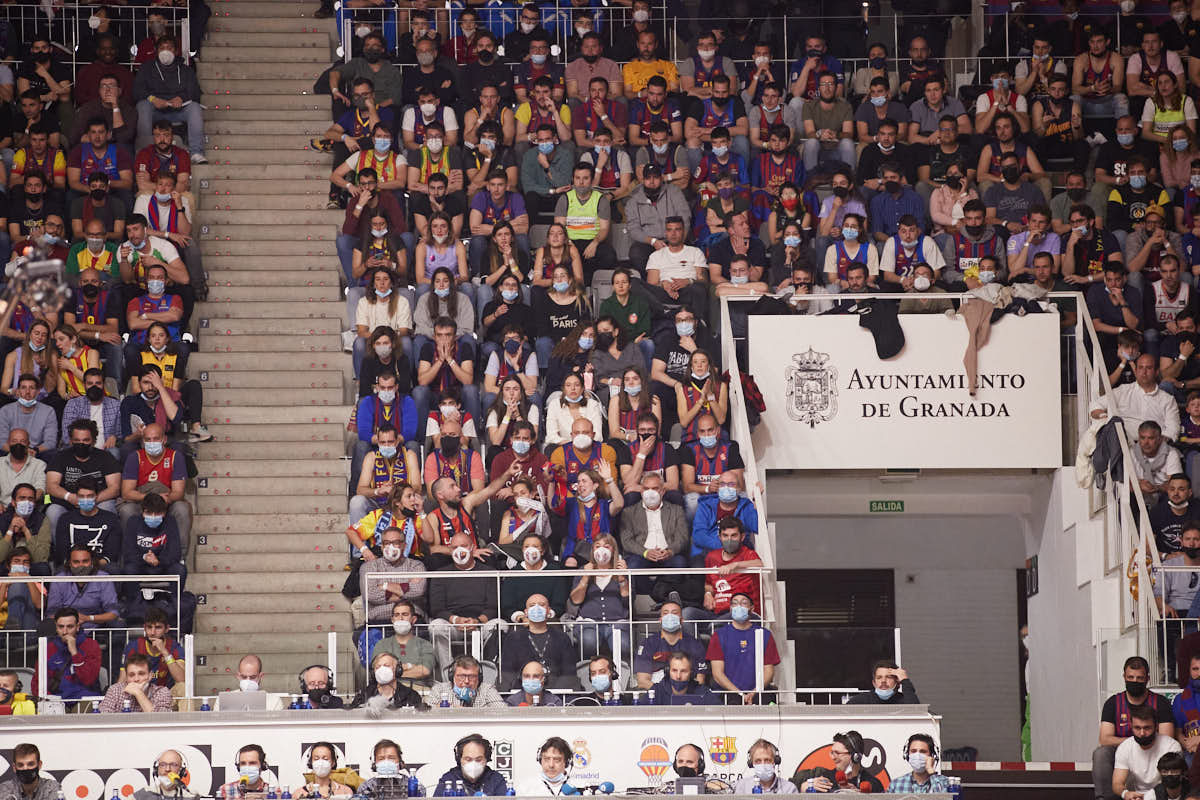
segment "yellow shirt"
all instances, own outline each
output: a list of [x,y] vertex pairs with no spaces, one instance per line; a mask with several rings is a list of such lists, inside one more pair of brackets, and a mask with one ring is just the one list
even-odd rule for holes
[[[527,126],[528,126],[532,117],[532,107],[530,102],[526,101],[518,106],[514,114],[515,120]],[[564,103],[559,110],[559,115],[564,124],[569,128],[571,124],[572,116],[569,107]]]
[[626,64],[622,70],[623,85],[627,89],[639,92],[645,89],[651,77],[660,76],[666,80],[669,88],[674,85],[678,85],[679,78],[678,71],[673,62],[662,60],[657,60],[646,63],[639,60],[635,60]]

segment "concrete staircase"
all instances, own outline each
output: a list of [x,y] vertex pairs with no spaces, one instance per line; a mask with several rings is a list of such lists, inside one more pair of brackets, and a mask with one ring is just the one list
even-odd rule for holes
[[296,674],[307,665],[327,662],[327,632],[337,630],[339,689],[350,689],[352,661],[348,607],[339,590],[344,582],[347,473],[344,440],[352,393],[350,357],[339,346],[344,315],[334,237],[343,212],[325,211],[329,158],[306,147],[309,139],[328,128],[329,100],[311,96],[311,84],[332,58],[329,23],[311,18],[316,2],[228,0],[216,4],[198,71],[205,96],[209,164],[194,167],[194,188],[199,198],[200,240],[209,277],[209,296],[193,316],[201,348],[189,361],[190,375],[202,381],[205,393],[204,421],[215,436],[211,443],[200,445],[195,570],[188,582],[201,601],[197,615],[197,694],[208,695],[235,686],[238,658],[252,651],[263,658],[266,690],[296,692]]

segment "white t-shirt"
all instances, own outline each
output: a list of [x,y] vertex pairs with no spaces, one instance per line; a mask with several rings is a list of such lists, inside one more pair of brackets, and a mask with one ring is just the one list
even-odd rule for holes
[[[441,121],[446,131],[457,131],[459,127],[456,115],[452,109],[448,107],[443,107]],[[421,113],[419,109],[415,107],[411,107],[405,110],[402,122],[402,130],[409,132],[414,132],[416,123],[416,115]],[[439,120],[429,120],[427,124]]]
[[1150,749],[1142,749],[1132,737],[1125,740],[1116,748],[1114,768],[1129,770],[1125,788],[1130,791],[1146,792],[1158,785],[1161,780],[1157,765],[1158,760],[1168,752],[1181,752],[1181,746],[1174,738],[1159,734]]
[[396,309],[394,315],[389,313],[389,299],[379,299],[372,304],[365,296],[360,299],[356,307],[355,326],[365,326],[369,332],[380,326],[386,326],[397,330],[402,329],[411,330],[413,326],[411,310],[407,299],[399,294],[396,298]]
[[[1023,95],[1019,95],[1010,89],[1010,93],[1011,97],[1015,97],[1015,101],[1010,100],[1010,109],[1020,113],[1028,113],[1028,104],[1026,99]],[[991,107],[991,102],[986,91],[977,97],[976,106],[976,114],[985,114]]]
[[[148,213],[150,202],[155,199],[153,194],[141,194],[136,198],[133,210],[133,213],[143,215],[148,217]],[[189,192],[181,195],[183,207],[183,214],[190,222],[193,218],[192,206]],[[169,209],[159,204],[159,215],[160,221],[165,221],[169,213]]]
[[647,270],[654,269],[658,270],[660,282],[682,278],[689,280],[697,280],[697,269],[707,270],[708,262],[702,250],[693,246],[686,245],[677,253],[671,252],[670,247],[664,247],[651,254],[647,262]]
[[104,414],[104,403],[102,402],[96,406],[89,403],[89,414],[90,418],[96,426],[98,433],[96,441],[100,443],[106,440],[109,434],[115,435],[117,432],[106,432],[103,422]]

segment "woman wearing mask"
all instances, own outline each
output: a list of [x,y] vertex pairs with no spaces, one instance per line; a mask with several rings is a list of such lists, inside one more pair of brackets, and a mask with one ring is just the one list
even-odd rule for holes
[[564,566],[572,569],[591,558],[593,544],[600,535],[612,533],[612,518],[623,506],[623,497],[617,490],[611,467],[606,461],[602,461],[597,469],[581,471],[577,477],[576,494],[572,497],[554,497],[554,510],[567,521],[561,556]]
[[633,291],[632,271],[623,267],[615,271],[612,280],[613,293],[600,304],[598,313],[602,316],[610,316],[616,320],[627,339],[637,344],[643,356],[646,370],[650,368],[654,352],[654,343],[651,337],[651,309],[648,301],[643,293]]
[[958,232],[963,218],[963,208],[970,200],[979,199],[977,191],[968,185],[965,170],[961,163],[953,163],[947,168],[944,183],[932,192],[930,200],[930,218],[933,223],[934,237],[939,247],[943,247],[947,240]]
[[728,235],[730,221],[735,217],[750,210],[750,201],[746,193],[737,191],[735,175],[728,171],[722,171],[716,179],[717,194],[705,204],[705,212],[704,223],[697,235],[697,246],[703,247],[715,243]]
[[[622,574],[601,572],[607,569],[627,569],[626,562],[620,556],[616,540],[609,532],[594,537],[589,558],[582,568],[590,573],[576,578],[570,596],[571,601],[579,607],[576,623],[580,631],[581,655],[586,658],[601,652],[612,652],[613,629],[620,629],[623,643],[620,654],[615,655],[619,661],[629,652],[630,628],[624,621],[629,619],[629,576]],[[568,538],[574,529],[568,525]],[[614,498],[619,497],[614,484]]]
[[793,268],[801,266],[813,269],[812,248],[805,243],[801,226],[798,222],[792,221],[783,227],[779,241],[774,244],[769,251],[770,267],[768,283],[781,289],[791,285],[791,279]]
[[6,356],[2,383],[1,387],[6,403],[14,401],[19,377],[23,374],[33,374],[43,382],[43,386],[39,391],[38,398],[42,398],[56,387],[57,377],[51,367],[51,352],[48,348],[51,336],[50,324],[44,320],[38,319],[32,322],[21,345]]
[[1173,128],[1170,133],[1169,141],[1160,146],[1160,170],[1163,185],[1172,193],[1173,199],[1179,204],[1179,194],[1186,191],[1190,185],[1192,161],[1200,156],[1197,146],[1197,137],[1192,129],[1184,125]]
[[337,769],[337,754],[333,744],[326,742],[318,742],[311,746],[308,762],[309,771],[304,773],[305,784],[293,794],[293,798],[317,798],[348,797],[353,795],[353,789],[335,778],[344,778],[346,771]]
[[537,352],[539,365],[547,363],[544,391],[550,394],[560,389],[566,376],[570,374],[578,375],[585,381],[584,387],[587,391],[592,383],[590,356],[595,344],[595,324],[585,318],[580,318],[569,333],[554,345],[552,350],[547,344],[543,358],[543,337],[539,337],[537,344]]
[[454,276],[450,269],[439,266],[431,276],[432,291],[419,295],[413,317],[413,352],[420,354],[423,348],[434,336],[434,324],[439,317],[447,317],[455,321],[459,338],[474,341],[475,314],[471,296],[460,287],[456,290]]
[[456,393],[449,391],[440,394],[434,407],[430,409],[426,419],[424,442],[426,452],[435,449],[440,449],[441,427],[444,421],[450,419],[458,421],[461,427],[461,438],[462,446],[471,449],[478,449],[477,421],[462,405]]
[[[419,694],[408,685],[397,680],[401,671],[401,666],[395,656],[388,652],[377,652],[371,660],[371,669],[368,685],[357,693],[348,708],[354,709],[367,705],[374,708],[379,701],[371,702],[374,698],[382,698],[382,709],[414,708],[426,711],[426,705]],[[377,768],[377,774],[383,774]]]
[[367,341],[364,358],[360,372],[358,395],[359,399],[373,394],[376,381],[380,375],[387,374],[395,376],[397,380],[397,391],[402,394],[410,393],[412,386],[412,375],[411,360],[407,353],[409,346],[409,338],[397,336],[395,330],[388,326],[379,326],[374,329]]
[[701,413],[711,413],[720,425],[725,426],[728,410],[728,386],[712,370],[710,357],[704,350],[697,350],[692,354],[690,362],[690,373],[687,380],[679,383],[675,388],[679,421],[683,428],[681,444],[686,445],[699,441],[697,421]]
[[[400,294],[397,275],[391,269],[380,267],[367,274],[369,290],[357,303],[353,317],[357,336],[353,345],[353,365],[355,375],[359,375],[367,349],[368,340],[374,330],[382,326],[392,329],[401,340],[401,346],[407,343],[409,334],[413,327],[413,317],[408,299]],[[411,359],[411,350],[404,353]]]
[[545,439],[545,445],[557,445],[572,440],[571,428],[575,420],[581,417],[587,418],[592,422],[594,431],[598,432],[602,430],[603,407],[597,399],[585,391],[583,376],[572,373],[567,375],[563,382],[561,391],[551,394],[547,399],[546,407],[547,411]]
[[414,266],[418,303],[423,295],[438,288],[431,282],[438,270],[443,269],[449,273],[460,291],[474,301],[474,286],[471,282],[466,248],[460,240],[451,238],[451,221],[444,213],[438,212],[431,216],[427,227],[428,235],[417,244],[414,259]]
[[348,319],[353,320],[361,298],[368,295],[371,287],[369,272],[376,269],[386,269],[394,272],[397,291],[406,298],[410,310],[415,299],[414,293],[407,288],[411,278],[408,268],[407,254],[400,241],[399,236],[390,231],[388,218],[380,211],[369,217],[361,238],[352,254],[351,281],[346,297]]
[[486,415],[485,427],[490,445],[494,448],[507,448],[511,441],[511,433],[513,425],[518,422],[528,422],[537,431],[539,427],[540,413],[538,405],[532,403],[526,395],[523,383],[515,375],[509,375],[500,384]]
[[622,376],[627,369],[642,367],[645,362],[640,350],[636,347],[630,346],[623,332],[612,316],[602,316],[596,322],[596,342],[590,358],[593,374],[594,390],[601,403],[606,406],[610,396],[620,392],[622,384]]
[[[503,545],[519,541],[528,533],[537,534],[545,541],[551,534],[549,515],[544,503],[539,497],[536,484],[529,476],[520,476],[513,481],[511,489],[514,502],[513,507],[503,513],[497,543]],[[542,555],[540,549],[537,554],[537,560],[541,561]],[[551,494],[547,501],[553,498]]]
[[537,386],[540,375],[540,366],[533,348],[525,339],[522,328],[510,326],[504,329],[501,346],[489,348],[487,352],[484,375],[482,401],[485,408],[490,406],[496,395],[500,393],[500,383],[510,378],[516,379],[522,385],[522,394],[528,396],[535,405],[540,405],[540,396],[537,391]]
[[768,219],[768,245],[775,245],[780,241],[784,227],[792,223],[799,224],[805,244],[810,240],[813,229],[813,217],[803,204],[799,189],[792,182],[785,182],[780,186],[779,197],[772,206]]
[[[419,559],[424,555],[421,531],[423,518],[420,514],[422,503],[421,491],[407,482],[394,486],[385,506],[372,510],[346,530],[346,536],[354,552],[359,553],[364,544],[369,550],[361,551],[363,560],[368,562],[376,559],[378,555],[375,551],[381,549],[384,536],[390,528],[399,528],[402,534],[401,555],[405,558]],[[408,480],[420,480],[420,473],[413,474],[410,469]]]
[[476,303],[484,308],[490,303],[498,285],[507,276],[514,276],[520,285],[529,273],[529,258],[517,245],[515,233],[510,223],[505,221],[496,223],[488,245],[485,263],[485,272],[480,283],[476,287]]
[[851,264],[857,262],[867,263],[868,269],[868,285],[873,284],[878,273],[878,250],[867,241],[865,217],[857,214],[846,214],[840,230],[840,236],[826,249],[823,261],[825,284],[835,291],[837,287],[843,290],[848,289],[848,269]]
[[560,279],[555,274],[558,268],[562,267],[569,278],[573,278],[575,284],[581,287],[585,284],[581,258],[578,250],[568,237],[566,227],[560,223],[552,223],[548,229],[545,244],[536,252],[531,277],[535,300],[543,293],[551,292]]
[[55,350],[53,355],[57,377],[57,395],[63,403],[72,398],[82,396],[85,391],[83,376],[87,369],[100,369],[100,358],[98,352],[83,343],[74,327],[64,324],[55,330],[53,335]]
[[1175,75],[1170,72],[1164,72],[1157,75],[1155,82],[1155,92],[1144,105],[1141,120],[1141,132],[1142,138],[1157,145],[1169,145],[1171,129],[1180,126],[1185,126],[1195,135],[1197,124],[1197,111],[1192,98],[1184,94]]
[[131,375],[128,393],[133,394],[141,390],[137,375],[141,367],[152,364],[158,367],[161,372],[164,387],[178,393],[183,410],[181,421],[189,428],[191,441],[207,441],[213,437],[201,424],[203,397],[203,389],[199,381],[186,378],[187,355],[177,342],[171,340],[167,326],[160,322],[155,322],[147,329],[146,338],[138,351],[136,361],[126,363],[126,369]]
[[814,244],[814,256],[818,264],[824,263],[826,250],[833,244],[843,241],[842,231],[846,217],[850,215],[857,215],[865,220],[868,215],[866,204],[855,185],[852,173],[847,170],[838,170],[831,179],[833,193],[822,201],[818,213],[817,229]]
[[508,274],[501,277],[497,284],[498,296],[493,297],[482,309],[481,324],[482,331],[480,349],[485,365],[491,355],[503,349],[508,329],[512,328],[520,331],[522,340],[527,332],[532,334],[536,329],[531,306],[522,285],[515,275]]
[[624,370],[621,376],[621,392],[611,392],[608,404],[608,428],[611,437],[630,445],[638,439],[637,426],[637,417],[647,411],[652,412],[661,424],[662,416],[661,404],[658,397],[649,392],[649,382],[644,371],[636,367],[631,367]]

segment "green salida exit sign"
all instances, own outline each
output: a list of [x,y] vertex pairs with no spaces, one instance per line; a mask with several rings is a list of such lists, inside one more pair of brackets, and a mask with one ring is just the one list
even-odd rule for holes
[[905,504],[903,500],[871,500],[869,503],[869,509],[870,513],[903,513],[905,509]]

